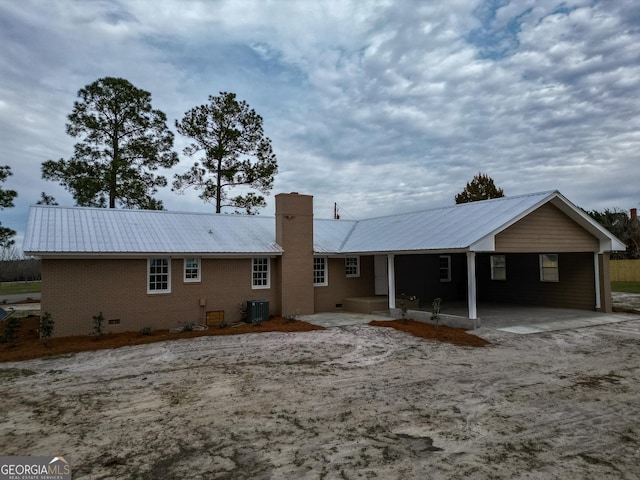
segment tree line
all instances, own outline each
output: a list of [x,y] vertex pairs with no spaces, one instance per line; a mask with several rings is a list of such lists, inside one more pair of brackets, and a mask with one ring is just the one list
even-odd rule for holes
[[41,279],[41,260],[31,257],[25,259],[21,252],[14,246],[11,246],[0,250],[0,282],[32,281]]

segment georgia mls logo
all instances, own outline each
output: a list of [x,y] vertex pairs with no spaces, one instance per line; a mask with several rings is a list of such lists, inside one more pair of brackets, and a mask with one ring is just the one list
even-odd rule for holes
[[70,461],[61,456],[51,457],[39,457],[16,456],[12,457],[0,457],[0,480],[71,480],[71,466]]

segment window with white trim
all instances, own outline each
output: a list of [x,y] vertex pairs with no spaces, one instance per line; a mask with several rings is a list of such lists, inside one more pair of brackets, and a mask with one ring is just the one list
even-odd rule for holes
[[540,260],[540,282],[559,282],[559,269],[558,254],[542,254],[539,256]]
[[147,280],[148,278],[147,292],[151,294],[160,293],[171,293],[171,261],[167,258],[150,258],[148,261],[148,273]]
[[201,268],[201,259],[198,257],[189,257],[184,259],[184,283],[200,282]]
[[326,257],[314,257],[313,280],[314,286],[327,286],[328,283],[327,261]]
[[266,289],[270,288],[270,259],[267,257],[258,257],[252,259],[252,289]]
[[355,257],[345,257],[345,273],[346,277],[360,277],[360,272],[359,257],[357,256]]
[[506,255],[491,255],[490,259],[491,265],[491,280],[506,280]]
[[451,256],[447,255],[441,255],[439,258],[439,276],[440,282],[451,282]]

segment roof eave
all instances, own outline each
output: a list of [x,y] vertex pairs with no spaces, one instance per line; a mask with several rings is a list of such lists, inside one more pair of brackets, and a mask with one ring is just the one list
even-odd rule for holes
[[272,257],[281,256],[283,252],[279,251],[241,252],[61,252],[39,251],[25,251],[24,255],[48,259],[93,259],[97,258],[102,259],[129,259],[159,257],[179,258],[190,257],[213,258],[250,258],[259,256],[262,257]]

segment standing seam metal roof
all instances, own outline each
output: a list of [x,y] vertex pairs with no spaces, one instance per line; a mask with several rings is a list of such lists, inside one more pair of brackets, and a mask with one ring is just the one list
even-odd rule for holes
[[[275,219],[271,217],[137,210],[126,210],[68,207],[32,206],[23,247],[25,253],[36,255],[57,254],[188,254],[215,255],[236,254],[243,255],[256,254],[277,255],[282,253],[282,249],[275,241]],[[349,220],[314,220],[314,252],[320,254],[347,254],[472,249],[548,201],[558,202],[558,206],[600,239],[609,241],[613,250],[624,248],[622,243],[584,214],[556,191],[545,192],[463,204],[447,207],[357,221]]]
[[354,252],[379,252],[464,249],[469,247],[515,218],[519,218],[551,197],[555,192],[543,192],[535,194],[501,198],[403,214],[364,220],[360,221],[344,245],[342,250]]
[[39,206],[35,206],[31,208],[25,239],[24,251],[34,253],[130,254],[165,253],[197,253],[280,254],[283,250],[275,243],[273,218],[234,215],[179,213],[161,211]]

